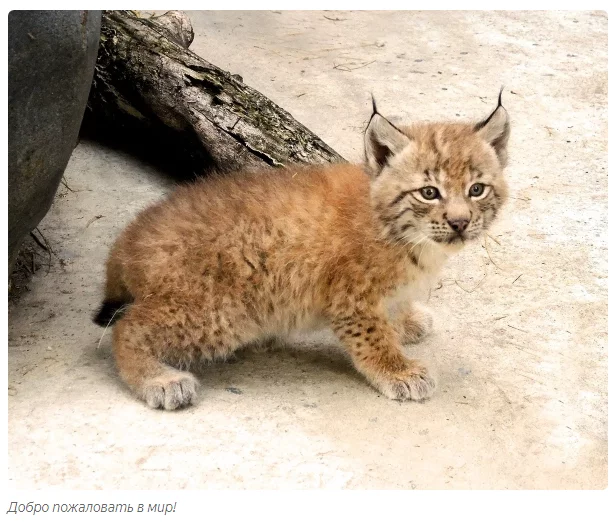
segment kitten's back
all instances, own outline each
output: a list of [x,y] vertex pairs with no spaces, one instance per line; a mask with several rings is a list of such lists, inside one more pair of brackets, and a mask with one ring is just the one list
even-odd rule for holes
[[241,261],[245,255],[266,252],[271,262],[300,259],[326,260],[356,250],[356,237],[368,238],[372,228],[368,176],[358,166],[339,164],[322,166],[294,166],[286,168],[212,176],[179,188],[165,200],[144,210],[121,235],[112,251],[109,263],[120,262],[124,279],[133,295],[165,287],[161,280],[169,280],[169,269],[177,270],[173,286],[181,279],[185,284],[203,273],[203,267],[215,267],[221,258],[228,267],[232,260]]

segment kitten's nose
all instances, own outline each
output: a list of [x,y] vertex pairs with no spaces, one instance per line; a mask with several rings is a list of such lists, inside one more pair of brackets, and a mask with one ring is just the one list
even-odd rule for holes
[[452,220],[448,219],[447,221],[448,223],[454,231],[460,233],[464,232],[467,227],[469,223],[469,220],[461,219],[456,219]]

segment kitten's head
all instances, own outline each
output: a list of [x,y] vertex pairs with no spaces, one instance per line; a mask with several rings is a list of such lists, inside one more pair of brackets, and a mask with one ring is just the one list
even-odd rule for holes
[[460,247],[464,241],[477,238],[490,226],[507,197],[508,189],[502,173],[507,161],[507,145],[510,127],[507,112],[502,106],[500,93],[497,108],[485,119],[476,123],[420,123],[408,126],[395,126],[378,113],[374,101],[372,116],[365,133],[365,146],[366,162],[372,178],[372,202],[377,215],[383,224],[385,235],[396,243],[412,245],[429,241],[451,249]]

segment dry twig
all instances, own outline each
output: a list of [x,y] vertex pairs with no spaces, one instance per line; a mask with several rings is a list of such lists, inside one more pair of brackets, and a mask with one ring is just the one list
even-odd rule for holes
[[88,221],[85,227],[86,230],[92,222],[93,223],[95,221],[104,217],[103,215],[96,215]]
[[64,177],[63,179],[62,177],[61,182],[70,192],[75,192],[67,183]]
[[478,288],[486,278],[487,274],[484,275],[484,276],[473,289],[469,290],[468,290],[461,286],[457,280],[454,280],[454,283],[460,288],[464,291],[468,293],[472,293],[476,290],[478,289]]
[[487,253],[490,260],[496,268],[502,271],[506,271],[505,270],[495,263],[494,260],[493,260],[489,250],[487,241],[487,237],[485,235],[484,240],[484,247]]
[[352,63],[346,63],[335,65],[334,64],[333,69],[337,69],[337,70],[350,72],[358,69],[363,68],[377,61],[375,60],[368,62],[358,66],[351,68],[346,67],[347,65]]

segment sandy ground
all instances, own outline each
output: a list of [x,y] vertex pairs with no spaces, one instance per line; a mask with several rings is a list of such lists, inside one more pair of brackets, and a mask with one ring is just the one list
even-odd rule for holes
[[9,308],[9,486],[13,488],[112,489],[304,488],[453,489],[603,489],[607,483],[607,18],[604,12],[402,12],[190,12],[196,34],[191,50],[234,73],[281,105],[349,160],[360,161],[363,127],[369,116],[369,91],[375,92],[382,113],[404,119],[481,118],[492,110],[500,84],[506,84],[505,103],[513,122],[509,174],[513,198],[485,246],[478,243],[450,261],[428,303],[436,313],[435,334],[406,352],[429,360],[438,373],[440,387],[433,399],[423,404],[394,402],[379,396],[354,372],[329,335],[308,336],[291,346],[276,351],[248,350],[235,363],[213,365],[203,374],[201,404],[176,413],[150,410],[128,393],[114,373],[109,336],[89,320],[100,299],[104,260],[112,240],[139,210],[169,190],[173,184],[152,167],[94,143],[82,142],[76,149],[65,174],[72,192],[63,186],[40,228],[57,254],[49,271],[39,271],[20,300]]

